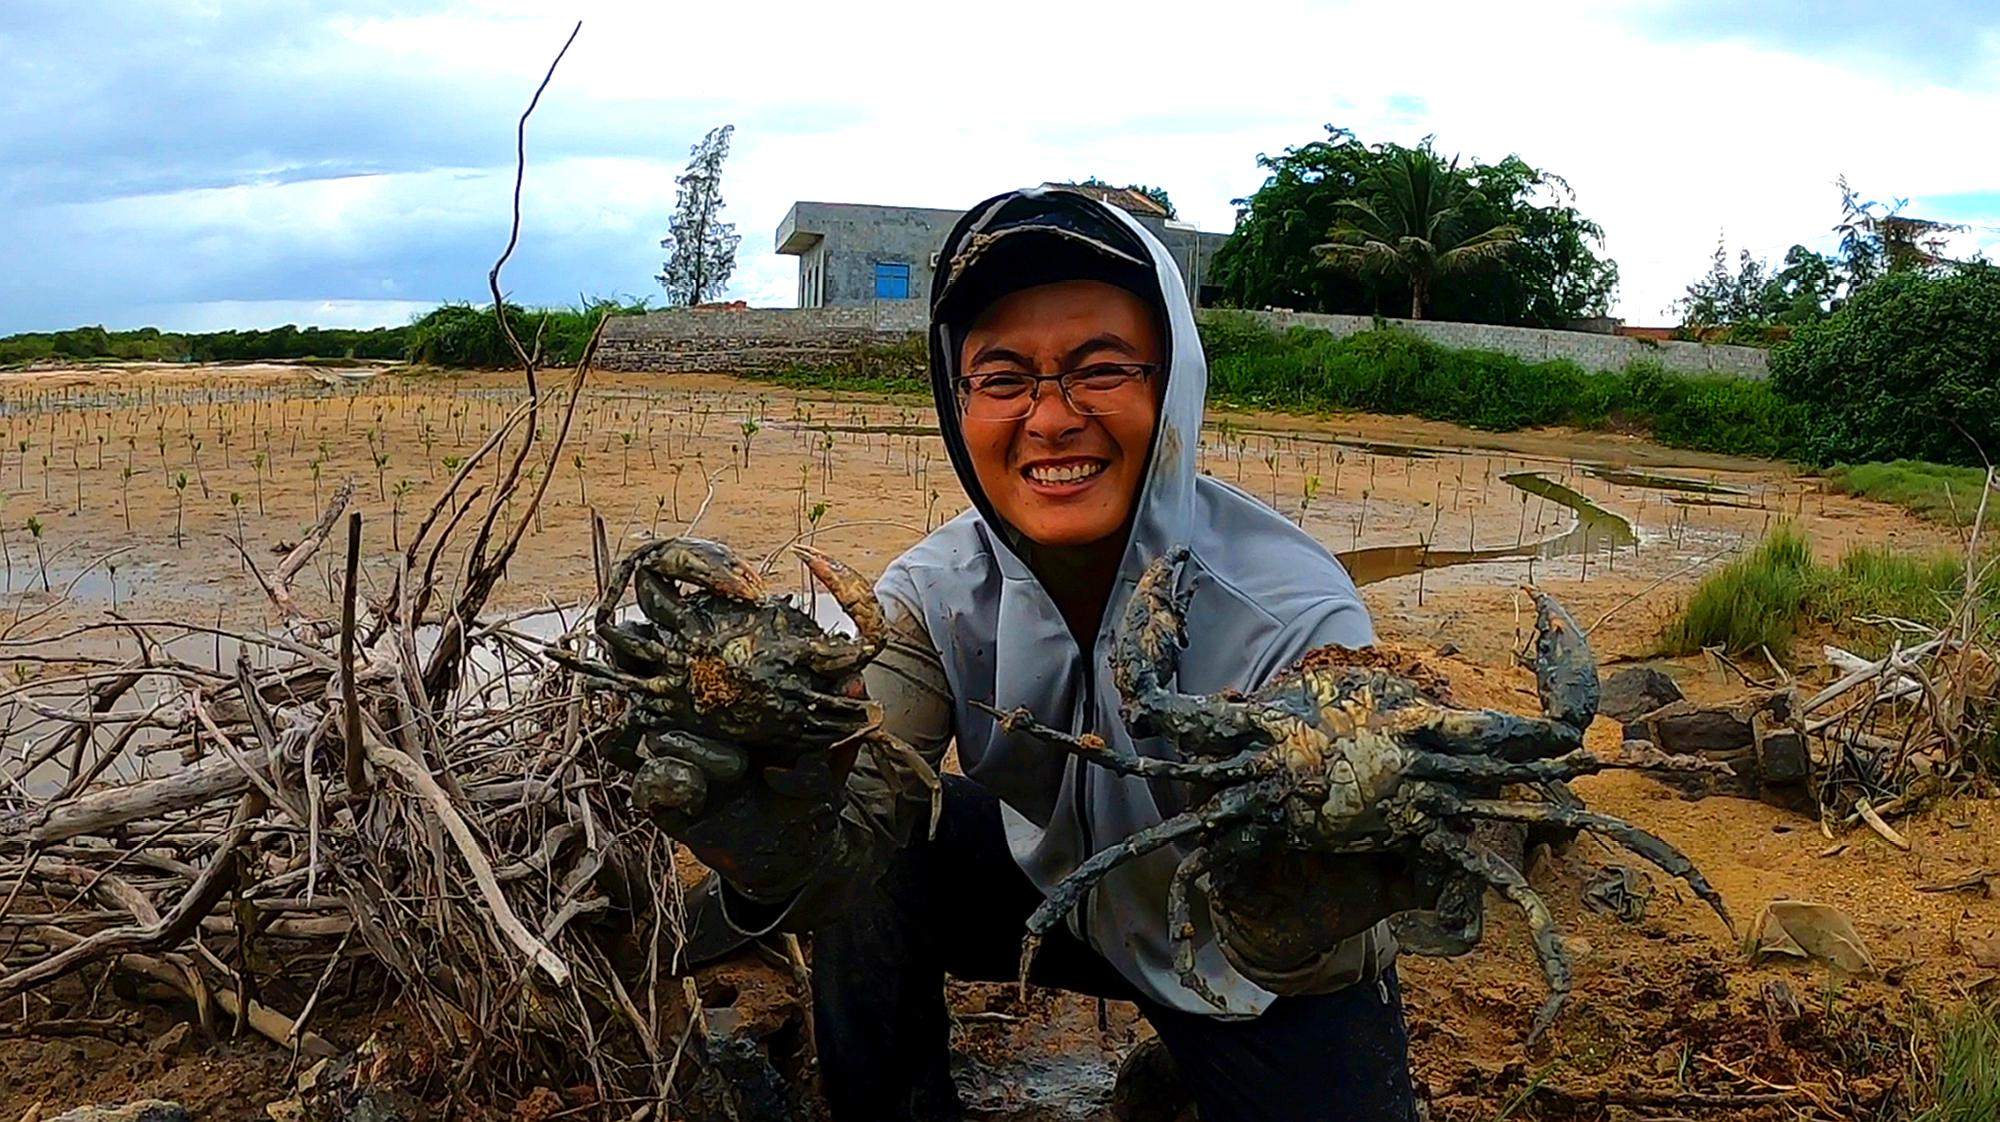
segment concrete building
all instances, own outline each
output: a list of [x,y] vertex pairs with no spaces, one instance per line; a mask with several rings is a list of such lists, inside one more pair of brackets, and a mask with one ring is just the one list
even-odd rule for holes
[[[792,205],[775,233],[775,252],[799,257],[798,306],[806,308],[851,306],[906,299],[927,307],[940,246],[963,212],[943,209],[800,201]],[[1179,265],[1191,300],[1200,305],[1212,287],[1207,279],[1214,254],[1228,235],[1198,230],[1193,225],[1169,219],[1157,202],[1138,192],[1117,188],[1075,187],[1128,211],[1162,241]]]

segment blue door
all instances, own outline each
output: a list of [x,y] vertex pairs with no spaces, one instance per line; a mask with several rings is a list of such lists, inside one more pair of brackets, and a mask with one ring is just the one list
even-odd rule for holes
[[901,300],[910,298],[909,285],[909,265],[905,263],[876,262],[875,267],[875,298],[879,300]]

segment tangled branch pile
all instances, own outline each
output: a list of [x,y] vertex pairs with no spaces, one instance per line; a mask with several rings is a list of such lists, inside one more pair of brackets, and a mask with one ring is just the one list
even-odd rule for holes
[[[31,1021],[96,998],[53,983],[121,975],[184,995],[207,1028],[254,1032],[308,1057],[335,1050],[311,1028],[337,984],[386,983],[425,1024],[453,1090],[501,1091],[550,1078],[589,1082],[622,1119],[639,1103],[664,1105],[700,1011],[690,983],[673,984],[684,916],[671,840],[632,817],[627,797],[598,778],[591,730],[606,727],[575,674],[548,656],[553,649],[582,654],[584,612],[555,612],[553,632],[525,616],[483,620],[482,612],[533,521],[560,458],[603,324],[600,317],[561,403],[547,402],[538,375],[544,344],[500,324],[526,376],[527,398],[456,471],[394,559],[393,576],[364,591],[359,512],[348,515],[342,603],[317,615],[294,594],[291,580],[330,539],[354,491],[343,485],[311,532],[268,573],[236,542],[283,623],[271,634],[120,615],[50,634],[0,637],[0,656],[48,671],[0,693],[11,723],[0,767],[0,999],[19,1001]],[[496,307],[505,307],[498,277],[520,233],[520,181],[516,180],[513,235],[488,278]],[[597,523],[600,586],[608,568],[602,523]],[[561,405],[552,438],[543,437],[544,412]]]
[[[564,618],[553,641],[524,630],[520,616],[479,623],[482,607],[529,526],[551,471],[526,472],[544,402],[529,364],[530,397],[447,484],[401,555],[385,596],[360,595],[360,514],[350,515],[341,618],[312,617],[289,582],[331,535],[353,492],[343,486],[311,533],[262,580],[285,625],[279,634],[245,634],[181,622],[118,617],[52,634],[3,641],[9,656],[63,666],[7,692],[17,715],[0,798],[0,933],[5,937],[0,999],[35,993],[86,968],[106,966],[182,992],[210,1025],[226,1019],[307,1055],[331,1051],[309,1025],[341,970],[389,977],[457,1061],[457,1075],[576,1071],[600,1087],[658,1099],[670,1084],[675,1040],[686,1031],[686,1004],[633,999],[620,977],[644,976],[643,995],[658,994],[680,944],[680,905],[669,840],[631,820],[627,798],[598,781],[582,684],[545,653],[582,642]],[[231,666],[190,653],[189,637],[222,639],[239,652]],[[560,455],[585,370],[580,365],[545,461]],[[460,581],[448,601],[437,580],[439,557],[464,551]],[[482,465],[501,482],[465,532],[487,487],[470,484]],[[116,636],[131,653],[113,657],[74,653]]]
[[1965,543],[1964,585],[1943,625],[1934,627],[1888,615],[1860,615],[1854,622],[1888,629],[1894,638],[1884,657],[1870,660],[1829,644],[1823,653],[1839,677],[1799,705],[1805,732],[1814,738],[1815,783],[1821,806],[1867,824],[1896,841],[1881,819],[1970,778],[1990,783],[2000,758],[1995,736],[2000,713],[2000,662],[1993,645],[1994,620],[1982,616],[1988,582],[2000,557],[1982,557],[1979,540],[1996,474],[1989,467],[1979,506]]

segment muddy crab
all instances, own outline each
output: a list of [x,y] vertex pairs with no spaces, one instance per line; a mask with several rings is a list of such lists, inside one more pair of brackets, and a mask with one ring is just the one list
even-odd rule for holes
[[[856,636],[832,635],[791,602],[767,594],[760,576],[722,543],[684,536],[644,544],[619,562],[595,608],[594,631],[611,665],[566,657],[568,665],[621,693],[629,701],[622,719],[600,751],[634,774],[632,803],[670,826],[689,823],[729,799],[714,786],[735,787],[753,766],[780,797],[818,798],[832,790],[859,752],[875,753],[885,775],[929,789],[935,819],[939,795],[937,776],[919,753],[882,729],[879,707],[865,697],[859,674],[888,641],[884,614],[866,578],[821,551],[797,545],[793,551],[853,620]],[[638,618],[621,618],[620,604],[629,585],[637,602]]]
[[[1228,1008],[1196,972],[1189,888],[1205,877],[1212,916],[1218,899],[1260,865],[1289,854],[1402,853],[1441,888],[1436,909],[1397,916],[1398,938],[1420,953],[1462,953],[1480,938],[1484,888],[1493,887],[1525,913],[1550,994],[1531,1027],[1531,1041],[1552,1023],[1570,992],[1571,972],[1552,915],[1520,871],[1471,835],[1475,821],[1542,823],[1603,834],[1685,883],[1734,930],[1723,900],[1687,857],[1665,841],[1621,819],[1590,813],[1574,801],[1519,801],[1500,797],[1504,784],[1546,784],[1615,767],[1671,771],[1716,769],[1705,760],[1654,753],[1604,761],[1583,748],[1583,731],[1595,715],[1598,689],[1594,659],[1582,630],[1555,599],[1531,589],[1538,617],[1533,661],[1543,717],[1453,708],[1431,699],[1412,679],[1374,665],[1362,653],[1329,646],[1309,653],[1253,694],[1188,695],[1172,689],[1190,593],[1176,594],[1185,550],[1157,559],[1141,577],[1121,620],[1111,658],[1123,716],[1137,736],[1160,735],[1179,751],[1178,760],[1116,754],[1094,734],[1072,735],[1044,725],[1026,710],[992,711],[1006,729],[1027,733],[1115,773],[1194,783],[1190,808],[1092,855],[1058,884],[1028,922],[1020,969],[1024,985],[1038,944],[1113,867],[1170,843],[1190,844],[1170,883],[1166,908],[1176,970],[1184,985],[1219,1008]],[[1266,908],[1253,922],[1311,926],[1313,918],[1293,907]],[[1250,931],[1238,915],[1235,933],[1276,943],[1291,937],[1287,932]]]

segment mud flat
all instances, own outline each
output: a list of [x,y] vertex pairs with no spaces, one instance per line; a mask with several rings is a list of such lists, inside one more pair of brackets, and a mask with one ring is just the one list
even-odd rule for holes
[[[1619,773],[1577,783],[1591,805],[1648,827],[1692,855],[1743,918],[1778,896],[1818,899],[1849,913],[1886,977],[1836,978],[1813,966],[1749,965],[1710,914],[1660,885],[1645,918],[1629,924],[1584,908],[1581,889],[1614,856],[1590,841],[1536,861],[1530,875],[1571,937],[1580,980],[1572,1009],[1532,1054],[1522,1044],[1542,984],[1508,909],[1492,908],[1486,943],[1459,960],[1405,960],[1402,968],[1417,1067],[1438,1119],[1486,1122],[1518,1099],[1513,1117],[1569,1122],[1609,1117],[1590,1093],[1615,1091],[1648,1105],[1627,1117],[1790,1119],[1817,1105],[1802,1094],[1715,1108],[1671,1100],[1675,1086],[1807,1087],[1849,1118],[1881,1117],[1907,1074],[1911,1026],[1992,977],[1965,949],[2000,930],[2000,903],[1977,894],[1917,892],[1946,871],[1992,866],[2000,816],[1988,803],[1949,802],[1902,822],[1911,853],[1860,832],[1834,857],[1816,822],[1741,799],[1685,802],[1645,778]],[[1463,703],[1534,711],[1533,685],[1512,657],[1531,622],[1517,589],[1529,580],[1564,599],[1607,661],[1648,657],[1659,626],[1700,573],[1789,518],[1830,555],[1859,541],[1931,549],[1956,539],[1891,507],[1828,493],[1786,466],[1684,453],[1613,435],[1561,432],[1488,434],[1393,417],[1300,418],[1232,412],[1214,415],[1200,445],[1201,469],[1268,502],[1348,561],[1384,637],[1456,648],[1445,661]],[[375,590],[389,587],[399,543],[443,477],[522,401],[513,377],[482,374],[320,379],[301,367],[59,371],[0,377],[0,482],[9,570],[0,604],[17,675],[60,673],[64,658],[131,655],[124,638],[20,643],[117,610],[128,615],[268,630],[277,626],[230,538],[261,559],[298,539],[336,484],[352,477],[366,528],[363,571]],[[770,563],[777,583],[797,579],[781,548],[805,538],[872,572],[966,505],[922,400],[796,393],[729,379],[595,375],[537,523],[490,608],[499,614],[578,604],[593,592],[589,512],[605,516],[615,548],[690,528]],[[954,1043],[977,1118],[1100,1118],[1117,1058],[1145,1031],[1130,1008],[1047,994],[1021,1005],[1007,986],[953,985]],[[62,1104],[152,1094],[187,1101],[199,1118],[241,1118],[284,1094],[286,1059],[252,1042],[193,1043],[167,1064],[146,1050],[182,1011],[142,1002],[132,1036],[43,1039],[0,1031],[0,1116],[19,1117],[52,1086],[66,1088]],[[754,961],[731,978],[729,1003],[766,1009],[796,1050],[799,1024],[787,972]],[[395,1023],[364,995],[319,1026],[348,1046]],[[1740,687],[1694,659],[1665,665],[1692,697],[1721,697]],[[333,573],[314,566],[295,581],[310,609],[331,614]],[[1590,746],[1615,747],[1619,727],[1600,719]],[[1804,1010],[1774,1019],[1776,984]],[[26,726],[9,726],[8,752],[26,744]]]

